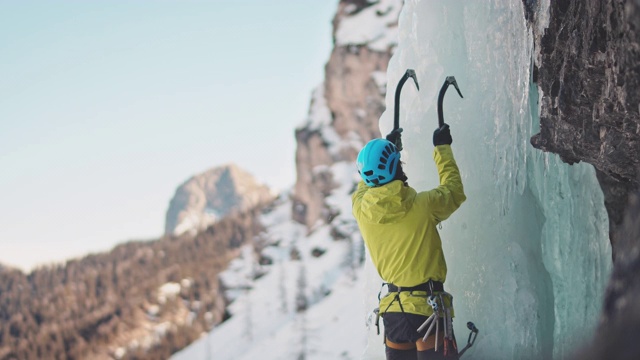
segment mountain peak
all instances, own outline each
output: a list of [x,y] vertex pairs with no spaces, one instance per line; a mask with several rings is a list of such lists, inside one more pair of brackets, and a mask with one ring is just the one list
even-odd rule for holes
[[265,185],[259,183],[251,174],[231,162],[208,170],[192,177],[179,186],[174,196],[170,202],[166,217],[165,234],[178,235],[186,233],[194,233],[208,226],[233,211],[247,209],[275,198],[271,190]]

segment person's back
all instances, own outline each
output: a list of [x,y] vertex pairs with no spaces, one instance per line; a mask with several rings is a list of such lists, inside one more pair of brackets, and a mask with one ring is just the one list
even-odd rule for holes
[[[381,299],[379,311],[384,320],[388,359],[416,358],[416,349],[420,358],[438,358],[434,350],[436,346],[435,335],[427,337],[429,330],[416,331],[433,313],[433,306],[428,303],[427,298],[444,292],[443,285],[446,279],[447,268],[437,227],[440,222],[448,218],[466,199],[459,171],[451,149],[451,137],[447,126],[434,132],[434,156],[440,179],[440,186],[430,191],[418,192],[408,185],[400,163],[400,155],[392,142],[382,139],[374,139],[363,148],[358,157],[358,169],[363,179],[352,197],[354,214],[374,265],[383,280],[389,284],[389,294]],[[437,323],[444,329],[446,325],[441,318]],[[439,344],[446,334],[442,333],[438,340]]]

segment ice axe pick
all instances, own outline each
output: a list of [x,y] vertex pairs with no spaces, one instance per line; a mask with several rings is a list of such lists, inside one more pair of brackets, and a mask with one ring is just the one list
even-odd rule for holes
[[440,90],[438,98],[438,124],[439,128],[442,128],[444,124],[443,109],[443,103],[444,97],[449,85],[453,85],[457,91],[461,98],[463,98],[455,78],[454,76],[448,76],[445,81]]

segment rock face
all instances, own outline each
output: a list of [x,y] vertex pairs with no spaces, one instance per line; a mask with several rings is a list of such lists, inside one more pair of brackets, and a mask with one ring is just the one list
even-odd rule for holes
[[378,131],[378,120],[385,108],[384,99],[386,92],[386,71],[389,60],[397,43],[397,20],[402,4],[402,0],[385,0],[374,2],[359,0],[342,0],[339,4],[333,23],[334,48],[325,69],[325,81],[314,91],[307,122],[296,130],[297,149],[296,154],[297,179],[294,191],[294,219],[312,229],[314,225],[331,222],[332,210],[325,204],[326,198],[337,185],[333,180],[331,165],[343,161],[354,161],[360,148],[368,141],[380,135]]
[[[637,191],[640,185],[640,1],[600,0],[565,0],[550,2],[548,27],[542,33],[536,34],[537,60],[537,82],[541,91],[540,132],[530,140],[534,147],[559,154],[564,161],[571,164],[584,160],[594,166],[604,195],[609,218],[614,268],[607,290],[598,332],[591,344],[577,353],[575,358],[597,359],[606,358],[624,359],[639,358],[640,350],[637,340],[640,335],[640,283],[640,195]],[[535,1],[523,0],[528,13],[527,18],[535,23]]]
[[635,359],[640,358],[640,346],[637,341],[640,334],[640,279],[640,224],[640,191],[632,195],[619,232],[619,248],[625,250],[619,252],[606,294],[600,328],[591,345],[577,354],[574,359]]
[[[542,33],[536,35],[536,45],[538,49],[537,68],[537,83],[542,91],[540,119],[541,131],[530,140],[535,148],[559,154],[564,161],[571,164],[582,161],[588,162],[596,168],[599,181],[603,191],[610,222],[610,235],[614,259],[621,250],[617,245],[620,234],[620,227],[629,194],[640,186],[638,179],[640,158],[640,1],[593,0],[583,1],[550,1],[549,25]],[[525,1],[526,8],[530,9],[535,2]]]
[[179,187],[171,201],[166,216],[165,231],[166,235],[178,235],[188,233],[194,234],[233,211],[239,211],[246,210],[260,204],[273,200],[274,196],[268,187],[258,183],[252,175],[232,164],[215,168],[191,178]]

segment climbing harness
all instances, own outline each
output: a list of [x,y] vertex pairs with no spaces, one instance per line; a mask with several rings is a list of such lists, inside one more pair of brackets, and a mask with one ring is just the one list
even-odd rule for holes
[[[391,293],[395,293],[395,294],[393,299],[382,313],[379,308],[374,309],[373,313],[376,314],[376,319],[375,324],[377,328],[377,334],[380,335],[379,320],[380,316],[386,312],[393,304],[393,303],[397,301],[402,313],[405,314],[400,298],[400,292],[408,292],[412,293],[415,291],[422,291],[432,295],[437,291],[444,291],[442,282],[439,282],[430,280],[430,281],[411,287],[402,287],[389,283],[383,283],[382,286],[383,287],[387,286],[388,294],[384,296],[390,296]],[[378,301],[382,300],[381,299],[382,289],[378,294]]]
[[[439,351],[441,321],[443,328],[443,356],[459,357],[473,345],[479,331],[475,325],[471,322],[467,322],[467,327],[471,331],[466,346],[459,352],[453,330],[453,318],[454,314],[453,303],[453,296],[444,290],[442,282],[431,281],[411,287],[402,287],[387,283],[383,283],[382,287],[386,286],[389,292],[384,296],[395,296],[383,312],[378,308],[374,309],[373,313],[376,317],[375,323],[378,336],[380,332],[379,318],[390,308],[393,303],[397,301],[401,311],[404,315],[407,321],[410,322],[406,315],[400,299],[400,292],[410,292],[419,291],[426,292],[426,300],[433,310],[433,314],[417,328],[417,332],[420,333],[427,329],[421,341],[426,342],[431,335],[435,333],[435,352]],[[382,288],[378,295],[378,300],[381,300]]]

